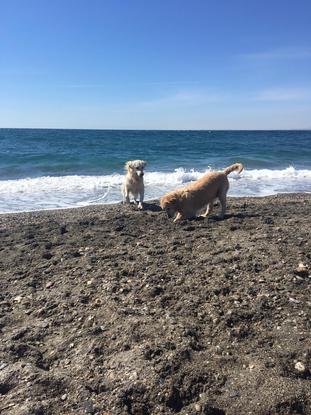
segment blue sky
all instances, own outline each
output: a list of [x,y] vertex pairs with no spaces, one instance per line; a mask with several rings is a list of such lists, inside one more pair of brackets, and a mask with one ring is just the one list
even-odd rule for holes
[[0,0],[0,127],[95,128],[148,129],[280,129],[311,128],[311,0],[301,0],[157,0]]

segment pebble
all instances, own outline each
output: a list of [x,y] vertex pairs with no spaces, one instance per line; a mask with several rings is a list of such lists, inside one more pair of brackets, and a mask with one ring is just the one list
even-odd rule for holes
[[48,259],[48,260],[52,258],[54,256],[49,252],[45,252],[42,254],[42,258],[47,259]]
[[4,362],[1,362],[0,360],[0,370],[1,370],[8,366],[8,364]]
[[289,302],[296,303],[294,304],[299,304],[300,302],[300,301],[290,297],[289,300]]
[[94,409],[93,403],[89,400],[88,400],[86,401],[85,401],[84,405],[84,409],[86,413],[94,414],[93,413],[95,412]]
[[197,404],[196,403],[194,407],[195,411],[200,412],[201,412],[201,405]]
[[46,288],[50,288],[53,284],[53,283],[54,282],[50,281],[46,283]]
[[16,296],[15,298],[12,299],[16,302],[19,303],[21,302],[23,297],[19,295],[20,296]]
[[295,365],[295,369],[300,372],[305,372],[306,368],[304,364],[303,363],[298,361]]
[[229,392],[229,397],[234,398],[234,397],[238,397],[240,396],[240,392],[237,390],[233,390]]
[[67,399],[67,394],[63,394],[61,397],[62,402],[63,401]]
[[305,265],[301,262],[300,262],[297,267],[296,269],[296,273],[301,276],[308,276],[309,272],[308,274],[308,269],[306,265]]

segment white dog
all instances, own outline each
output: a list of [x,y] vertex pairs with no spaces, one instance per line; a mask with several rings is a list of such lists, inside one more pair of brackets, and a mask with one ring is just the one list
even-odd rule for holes
[[138,208],[143,210],[144,188],[144,182],[143,178],[144,174],[144,169],[147,163],[142,160],[134,160],[128,161],[125,165],[125,169],[127,172],[122,188],[123,198],[124,203],[130,203],[130,194],[134,197],[134,201],[137,205],[137,199],[139,194],[139,201]]

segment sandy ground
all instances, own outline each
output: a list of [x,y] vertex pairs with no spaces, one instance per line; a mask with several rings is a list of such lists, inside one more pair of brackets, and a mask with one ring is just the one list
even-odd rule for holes
[[99,414],[103,415],[200,414],[214,415],[235,414],[311,414],[310,266],[311,262],[310,235],[311,214],[310,207],[311,195],[295,194],[263,198],[229,199],[226,219],[220,222],[216,216],[203,220],[194,220],[175,224],[165,216],[156,203],[147,203],[145,212],[140,212],[133,206],[114,205],[68,210],[0,216],[0,413],[11,415]]

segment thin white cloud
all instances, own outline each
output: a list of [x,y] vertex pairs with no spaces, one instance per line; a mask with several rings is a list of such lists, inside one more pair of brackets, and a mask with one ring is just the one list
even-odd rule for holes
[[256,91],[233,91],[224,93],[220,91],[216,92],[200,91],[179,91],[174,94],[148,100],[138,102],[131,107],[141,110],[162,110],[174,108],[197,107],[204,107],[210,104],[224,104],[238,105],[244,104],[250,105],[255,102],[303,102],[311,100],[311,87],[274,87]]
[[303,101],[311,99],[311,89],[307,88],[273,88],[269,89],[263,90],[254,95],[254,100],[257,101],[296,101]]
[[301,47],[289,47],[285,48],[280,48],[272,50],[254,52],[242,54],[242,57],[247,59],[259,61],[282,60],[289,60],[306,59],[311,58],[311,48]]
[[111,82],[103,83],[91,83],[85,84],[81,83],[73,84],[64,84],[59,86],[65,88],[90,89],[96,89],[105,88],[118,85],[119,86],[160,86],[167,87],[171,86],[190,85],[197,85],[201,82],[197,81],[152,81],[148,82],[131,82],[109,83]]
[[205,92],[203,91],[180,91],[170,95],[168,95],[158,98],[137,102],[136,106],[142,109],[148,109],[165,108],[175,106],[194,106],[207,104],[214,103],[220,103],[225,101],[227,97],[223,94]]

